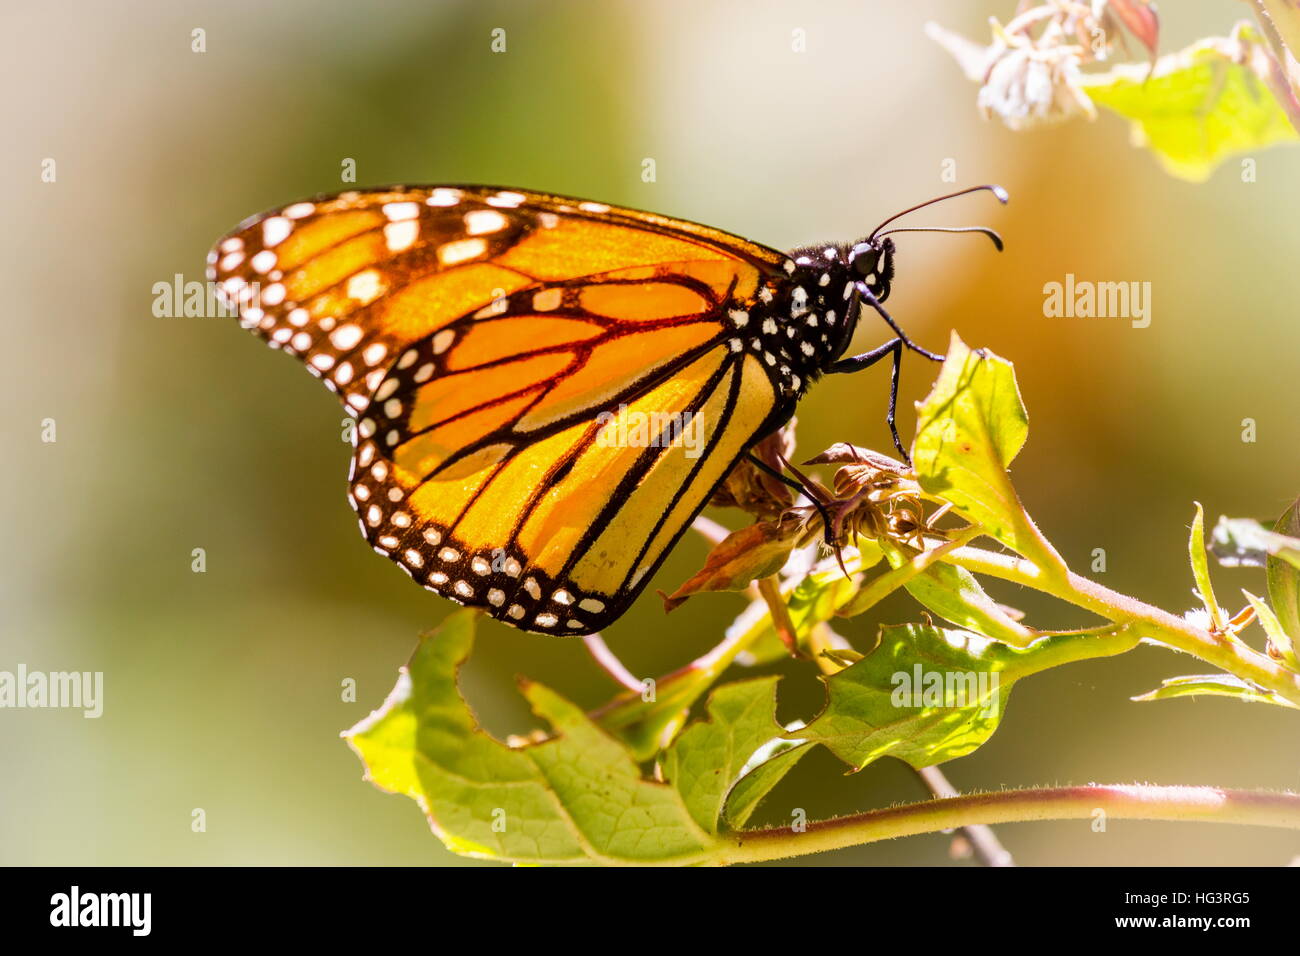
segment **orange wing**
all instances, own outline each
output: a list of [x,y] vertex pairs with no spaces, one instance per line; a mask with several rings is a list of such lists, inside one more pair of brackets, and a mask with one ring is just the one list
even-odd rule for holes
[[549,633],[590,634],[623,612],[741,454],[788,415],[799,388],[744,318],[760,298],[768,302],[790,267],[782,254],[709,228],[643,213],[532,193],[474,187],[391,188],[303,202],[252,219],[216,245],[208,272],[226,298],[239,304],[243,324],[302,361],[358,415],[350,497],[368,541],[428,588],[525,629]]

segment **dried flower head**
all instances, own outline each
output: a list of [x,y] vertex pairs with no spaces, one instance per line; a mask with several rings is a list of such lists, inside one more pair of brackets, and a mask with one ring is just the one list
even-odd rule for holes
[[986,117],[996,115],[1005,125],[1014,130],[1051,125],[1081,116],[1094,117],[1095,107],[1080,86],[1080,56],[1078,46],[1057,46],[1041,49],[1026,43],[1011,47],[992,66],[977,98],[977,104]]
[[[791,509],[802,513],[804,524],[802,541],[828,538],[836,549],[855,544],[859,537],[886,539],[915,548],[924,548],[923,535],[933,533],[933,525],[941,511],[927,514],[926,504],[910,466],[893,458],[846,443],[838,443],[805,464],[841,464],[818,507]],[[830,534],[825,534],[828,521]]]
[[1089,3],[1072,0],[1052,0],[1039,4],[1021,3],[1014,19],[1005,25],[991,18],[992,42],[983,47],[934,24],[927,24],[927,33],[953,55],[968,76],[982,85],[976,102],[986,117],[995,116],[1013,130],[1052,125],[1080,116],[1095,117],[1095,107],[1083,88],[1082,65],[1108,60],[1117,42],[1124,45],[1125,27],[1154,55],[1158,36],[1158,23],[1154,9],[1146,0],[1093,0]]

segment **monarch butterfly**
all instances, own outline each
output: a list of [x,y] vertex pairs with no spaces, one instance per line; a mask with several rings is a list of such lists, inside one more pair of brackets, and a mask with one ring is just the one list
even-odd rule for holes
[[[349,498],[368,542],[428,589],[530,632],[576,635],[593,633],[620,617],[721,482],[755,443],[787,421],[811,382],[824,373],[853,371],[893,357],[888,421],[900,451],[893,417],[903,348],[940,360],[910,340],[883,308],[894,272],[894,242],[885,226],[921,206],[986,188],[1005,202],[1000,186],[977,186],[903,210],[859,242],[780,252],[709,227],[643,212],[534,192],[479,186],[436,186],[350,191],[289,205],[247,220],[215,245],[208,257],[208,277],[248,329],[302,361],[355,415]],[[864,303],[884,317],[894,337],[871,352],[843,358]],[[650,426],[619,435],[630,415]]]

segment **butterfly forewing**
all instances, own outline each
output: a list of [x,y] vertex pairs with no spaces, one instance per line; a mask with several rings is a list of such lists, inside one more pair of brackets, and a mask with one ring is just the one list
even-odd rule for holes
[[790,263],[774,251],[702,226],[573,200],[508,190],[432,187],[358,192],[294,204],[250,221],[213,248],[209,271],[224,296],[239,304],[242,324],[304,362],[358,415],[350,497],[368,541],[429,589],[525,629],[558,634],[590,634],[621,614],[745,449],[789,414],[799,382],[749,323],[749,312],[785,280]]

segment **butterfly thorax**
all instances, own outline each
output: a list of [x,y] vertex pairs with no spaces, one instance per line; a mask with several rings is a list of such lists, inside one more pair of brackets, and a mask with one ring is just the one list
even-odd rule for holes
[[796,250],[784,264],[783,274],[760,285],[753,301],[745,308],[729,309],[728,316],[737,331],[729,346],[736,352],[749,349],[761,360],[780,395],[798,398],[845,349],[852,334],[858,307],[852,276],[841,247],[828,246]]

